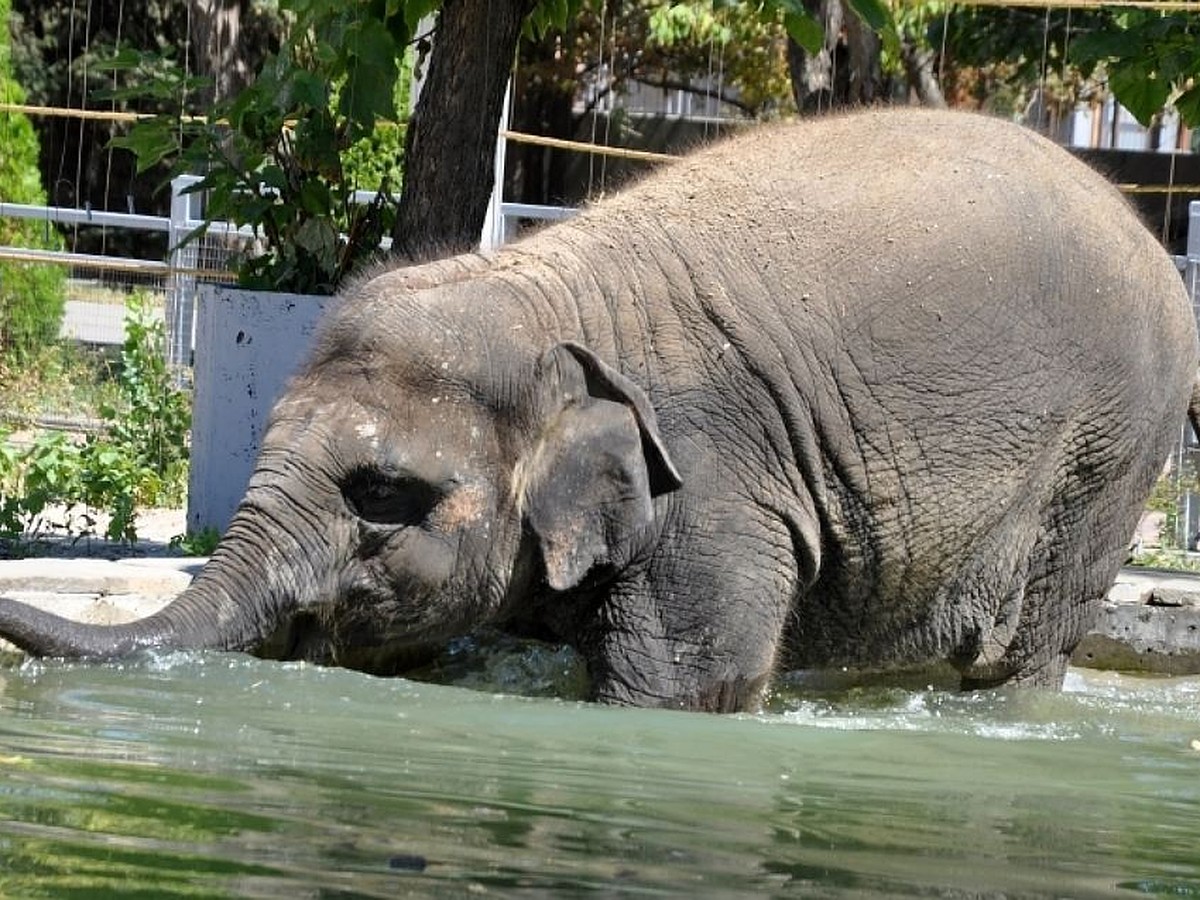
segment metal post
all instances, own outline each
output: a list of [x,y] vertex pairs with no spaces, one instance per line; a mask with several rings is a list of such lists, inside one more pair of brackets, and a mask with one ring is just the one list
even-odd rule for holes
[[185,189],[197,181],[196,176],[176,176],[171,182],[170,222],[168,260],[171,271],[169,279],[166,306],[164,312],[167,331],[167,363],[177,370],[191,366],[196,279],[193,274],[198,264],[198,254],[195,244],[180,246],[190,231],[190,223],[199,217],[192,214],[192,206],[199,200],[198,195],[185,193]]
[[[1189,205],[1189,221],[1187,245],[1182,274],[1191,299],[1194,316],[1200,324],[1200,201],[1191,201]],[[1197,550],[1197,538],[1200,534],[1200,496],[1191,491],[1183,490],[1178,500],[1179,510],[1177,535],[1179,546],[1187,550]],[[1179,458],[1179,477],[1196,476],[1197,456],[1200,451],[1200,441],[1188,422],[1183,427]],[[1185,460],[1192,464],[1185,467]]]
[[493,251],[502,245],[506,239],[506,225],[503,204],[503,199],[506,153],[506,141],[504,134],[510,125],[510,108],[512,81],[511,76],[506,88],[496,142],[493,191],[488,205],[481,237],[481,249],[486,252]]
[[1189,228],[1187,246],[1187,255],[1190,266],[1200,266],[1200,200],[1194,200],[1189,203]]

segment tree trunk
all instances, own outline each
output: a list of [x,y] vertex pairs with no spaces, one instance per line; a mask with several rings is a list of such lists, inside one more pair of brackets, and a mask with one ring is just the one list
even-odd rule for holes
[[870,105],[883,97],[879,38],[860,18],[845,6],[843,0],[804,0],[804,6],[824,26],[825,38],[824,46],[818,54],[810,55],[792,39],[788,43],[788,62],[796,104],[801,113],[809,114],[839,107]]
[[240,43],[243,0],[189,0],[192,17],[192,43],[196,52],[197,69],[200,74],[212,79],[212,85],[205,100],[209,103],[227,98],[248,83],[251,73]]
[[947,104],[935,71],[936,56],[932,50],[920,47],[913,36],[906,34],[901,41],[900,54],[909,89],[923,106],[945,108]]
[[531,0],[446,0],[441,9],[427,76],[410,122],[406,139],[404,183],[393,236],[393,251],[413,261],[472,250],[478,246],[493,184],[495,143],[505,92],[524,21],[532,8]]

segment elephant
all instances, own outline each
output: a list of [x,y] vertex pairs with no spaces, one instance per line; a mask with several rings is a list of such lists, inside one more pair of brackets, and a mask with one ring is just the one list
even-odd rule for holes
[[975,114],[893,108],[757,127],[666,164],[569,220],[546,227],[488,256],[474,253],[361,275],[326,314],[311,352],[275,405],[247,491],[218,547],[194,583],[158,613],[122,626],[79,625],[7,599],[0,601],[0,634],[36,655],[106,660],[153,648],[204,648],[339,665],[379,674],[401,674],[432,647],[483,626],[572,645],[582,657],[596,702],[725,712],[757,709],[777,672],[848,667],[882,672],[947,663],[965,690],[1006,684],[1061,687],[1068,660],[1123,563],[1140,511],[1189,410],[1196,413],[1197,332],[1189,301],[1173,262],[1105,178],[1024,127]]

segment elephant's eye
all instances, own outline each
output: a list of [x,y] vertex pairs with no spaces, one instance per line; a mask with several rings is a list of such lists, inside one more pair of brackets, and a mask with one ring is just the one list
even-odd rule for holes
[[441,493],[436,487],[410,474],[393,474],[371,468],[354,471],[344,482],[342,492],[346,503],[352,514],[368,522],[382,525],[403,526],[419,525],[426,520],[440,499]]

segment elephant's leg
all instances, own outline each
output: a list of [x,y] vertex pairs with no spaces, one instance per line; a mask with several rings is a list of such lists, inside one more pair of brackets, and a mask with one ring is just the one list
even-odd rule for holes
[[983,677],[973,678],[972,673],[964,672],[963,687],[981,687],[1002,683],[1060,689],[1074,648],[1090,628],[1122,562],[1141,508],[1137,499],[1142,493],[1138,475],[1129,473],[1122,476],[1115,473],[1102,489],[1089,496],[1078,483],[1066,485],[1042,513],[1042,520],[1028,558],[1016,626],[1006,647]]
[[[1075,555],[1058,544],[1059,539],[1043,535],[1035,547],[1030,563],[1028,578],[1021,588],[1020,610],[1015,628],[1002,652],[986,666],[977,666],[963,673],[962,684],[965,689],[983,688],[1006,684],[1057,689],[1061,687],[1073,648],[1083,636],[1092,622],[1098,601],[1105,594],[1113,570],[1101,565],[1088,570],[1067,558]],[[1097,575],[1102,569],[1109,572],[1109,576]]]
[[762,527],[756,540],[748,534],[715,530],[711,535],[693,537],[672,549],[669,558],[658,560],[635,579],[615,587],[598,612],[597,631],[589,661],[597,700],[624,704],[662,706],[721,712],[757,709],[770,679],[797,584],[795,556],[786,536],[772,535]]

